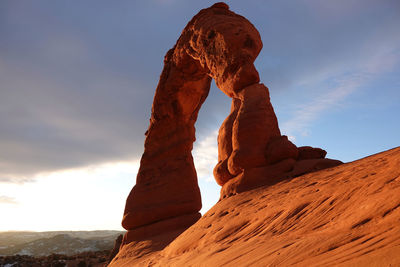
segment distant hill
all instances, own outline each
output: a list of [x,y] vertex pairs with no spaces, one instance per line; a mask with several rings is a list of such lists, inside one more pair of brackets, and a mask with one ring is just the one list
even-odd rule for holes
[[45,256],[53,254],[57,254],[72,255],[84,252],[95,251],[108,250],[112,249],[116,238],[124,232],[118,231],[54,231],[50,232],[0,232],[0,256],[17,255],[28,255],[37,257],[41,256]]

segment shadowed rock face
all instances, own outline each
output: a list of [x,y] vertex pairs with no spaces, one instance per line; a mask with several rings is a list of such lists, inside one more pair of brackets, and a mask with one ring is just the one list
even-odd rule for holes
[[195,123],[200,107],[208,95],[211,79],[215,80],[218,87],[227,95],[232,98],[231,112],[220,128],[218,139],[218,163],[214,170],[214,175],[218,184],[222,186],[221,194],[222,198],[263,185],[316,170],[337,165],[339,161],[324,159],[325,151],[308,147],[299,149],[280,133],[276,116],[270,101],[268,88],[259,82],[259,75],[253,64],[262,47],[260,35],[253,25],[243,17],[230,11],[225,3],[217,3],[209,8],[201,10],[186,26],[176,44],[165,56],[163,69],[153,102],[150,125],[146,134],[145,147],[135,185],[128,196],[122,224],[128,231],[124,238],[123,244],[147,238],[154,235],[169,231],[178,234],[200,219],[201,199],[191,152],[195,138]]

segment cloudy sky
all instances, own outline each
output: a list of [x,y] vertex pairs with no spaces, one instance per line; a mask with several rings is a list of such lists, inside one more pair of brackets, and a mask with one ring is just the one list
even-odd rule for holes
[[[212,5],[211,1],[160,0],[138,1],[105,1],[2,0],[0,4],[0,209],[1,218],[0,230],[72,230],[119,229],[126,196],[134,184],[150,114],[152,101],[166,51],[173,46],[187,22],[201,9]],[[329,156],[347,162],[400,145],[400,2],[396,0],[344,0],[330,1],[308,0],[262,0],[242,1],[227,1],[233,11],[247,17],[261,33],[264,47],[255,63],[262,80],[270,89],[271,100],[277,114],[282,133],[289,136],[296,145],[309,145],[325,148]],[[229,112],[230,100],[213,85],[196,123],[197,139],[193,152],[203,199],[203,213],[218,200],[219,189],[211,174],[217,158],[216,137],[218,128]]]

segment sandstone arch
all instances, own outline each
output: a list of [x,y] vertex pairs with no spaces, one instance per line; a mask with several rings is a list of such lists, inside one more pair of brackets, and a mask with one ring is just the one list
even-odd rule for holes
[[[224,197],[270,181],[296,175],[296,163],[299,159],[299,149],[280,133],[277,120],[270,101],[267,87],[260,83],[259,75],[253,64],[262,47],[260,35],[253,25],[245,18],[230,11],[225,3],[217,3],[209,8],[201,10],[186,26],[176,44],[165,56],[163,69],[155,94],[149,128],[146,134],[145,146],[136,183],[127,199],[122,225],[128,231],[124,239],[124,243],[169,231],[185,229],[200,218],[201,198],[191,152],[195,138],[195,130],[194,126],[200,107],[208,95],[211,79],[215,80],[218,87],[232,99],[231,113],[223,123],[219,132],[218,164],[213,171],[218,184],[223,185],[221,196]],[[309,166],[298,165],[308,172],[322,161],[317,160]],[[322,158],[313,148],[307,148],[314,158]]]

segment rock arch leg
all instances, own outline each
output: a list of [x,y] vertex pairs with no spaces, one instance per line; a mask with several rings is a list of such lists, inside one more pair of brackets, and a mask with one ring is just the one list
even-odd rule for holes
[[232,143],[232,134],[233,124],[237,117],[238,113],[241,103],[240,99],[232,98],[231,111],[227,118],[223,122],[219,130],[218,137],[218,163],[215,167],[213,173],[217,183],[221,186],[234,177],[234,175],[228,171],[228,161],[231,155],[233,150]]
[[241,173],[246,169],[256,168],[268,165],[267,159],[265,153],[268,144],[271,139],[281,136],[276,117],[270,102],[268,90],[263,84],[256,83],[246,87],[237,93],[238,98],[233,98],[230,115],[225,120],[221,126],[218,137],[218,163],[214,169],[214,175],[218,184],[222,186],[231,179]]
[[165,65],[155,94],[149,128],[146,133],[145,148],[142,157],[136,183],[127,199],[122,225],[129,232],[125,237],[124,243],[150,235],[157,234],[157,231],[164,231],[169,228],[173,230],[191,225],[200,218],[201,198],[197,182],[197,177],[191,153],[192,148],[195,137],[195,131],[194,124],[197,118],[197,114],[209,91],[211,79],[197,61],[188,56],[181,57],[178,66],[172,59],[173,49],[165,56]]
[[249,169],[267,165],[265,154],[266,148],[271,138],[280,136],[280,132],[278,126],[278,122],[269,99],[268,89],[262,84],[254,84],[241,90],[238,94],[240,96],[241,104],[237,117],[233,124],[232,135],[232,153],[229,158],[228,163],[228,170],[233,176],[237,176],[245,169]]

